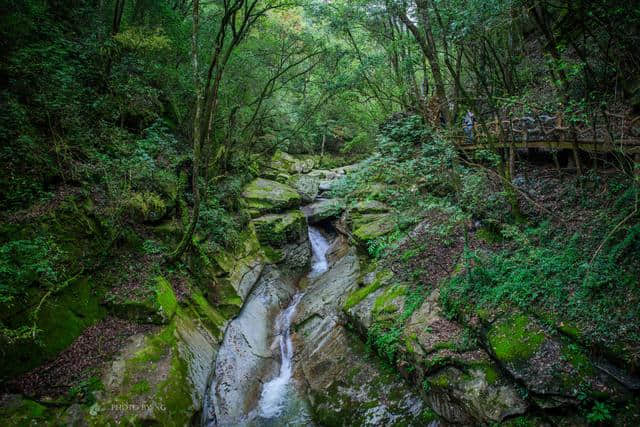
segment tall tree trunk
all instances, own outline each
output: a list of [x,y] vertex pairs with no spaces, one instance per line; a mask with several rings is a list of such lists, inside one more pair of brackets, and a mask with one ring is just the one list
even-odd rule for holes
[[192,47],[192,63],[194,84],[194,88],[196,95],[196,109],[193,124],[193,154],[192,177],[192,188],[194,203],[189,224],[180,242],[175,250],[170,256],[170,260],[174,261],[180,258],[192,239],[199,217],[201,199],[200,198],[199,180],[202,145],[202,113],[203,95],[200,84],[198,52],[199,10],[199,0],[193,0]]
[[119,33],[123,14],[125,4],[125,0],[116,0],[114,13],[112,25],[112,35],[115,35]]
[[417,0],[416,3],[420,22],[422,29],[418,28],[414,22],[407,16],[406,10],[399,8],[395,9],[397,16],[411,32],[416,40],[428,62],[430,67],[434,82],[436,95],[440,108],[440,112],[444,117],[446,122],[449,122],[448,104],[446,94],[444,83],[436,50],[427,9],[427,4],[426,0]]

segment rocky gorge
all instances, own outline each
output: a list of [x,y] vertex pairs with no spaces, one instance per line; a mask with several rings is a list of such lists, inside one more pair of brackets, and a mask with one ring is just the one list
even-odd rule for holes
[[[417,287],[392,268],[375,262],[362,249],[367,242],[391,232],[393,208],[369,197],[349,201],[332,197],[331,186],[359,168],[359,164],[328,170],[314,169],[314,158],[302,159],[277,151],[264,175],[250,182],[243,190],[241,204],[251,217],[243,242],[235,253],[203,251],[191,259],[192,267],[211,284],[205,291],[193,287],[185,299],[164,277],[154,277],[154,292],[147,307],[131,301],[126,317],[157,319],[152,329],[134,334],[102,372],[103,389],[95,392],[95,403],[88,408],[77,404],[61,410],[15,396],[3,403],[3,412],[18,424],[37,413],[54,411],[59,424],[87,425],[135,424],[228,426],[325,425],[519,425],[580,425],[571,413],[584,394],[608,395],[624,403],[640,388],[638,379],[603,359],[592,360],[570,336],[558,334],[527,313],[516,311],[473,313],[457,321],[444,315],[437,287]],[[421,223],[414,232],[437,225],[436,217]]]

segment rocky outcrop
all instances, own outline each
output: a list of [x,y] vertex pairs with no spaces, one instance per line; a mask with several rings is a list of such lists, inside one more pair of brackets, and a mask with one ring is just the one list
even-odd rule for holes
[[278,213],[282,211],[300,206],[301,198],[296,190],[282,183],[261,178],[258,178],[249,183],[245,188],[242,194],[241,203],[253,218],[269,213]]
[[318,195],[320,182],[317,178],[309,175],[295,175],[288,180],[288,184],[298,192],[302,199],[302,202],[306,204],[311,203],[315,200]]
[[[361,277],[361,287],[355,289],[344,302],[344,310],[350,321],[361,335],[386,346],[377,348],[383,356],[394,360],[403,375],[421,390],[422,397],[437,414],[449,422],[467,424],[499,422],[512,416],[525,413],[529,405],[521,397],[513,383],[502,375],[500,369],[482,349],[457,325],[444,317],[438,303],[438,290],[432,291],[422,302],[416,292],[411,300],[407,286],[396,281],[392,272],[388,270],[376,270]],[[393,335],[390,331],[398,331],[401,335]],[[397,319],[407,318],[403,323]]]
[[303,211],[309,223],[313,224],[324,221],[328,219],[334,219],[339,217],[342,213],[344,209],[344,202],[339,199],[322,199],[304,207],[303,206]]
[[[350,249],[334,263],[328,272],[311,282],[299,304],[295,322],[296,369],[295,376],[304,386],[309,397],[314,421],[321,425],[363,425],[367,426],[388,425],[427,425],[432,419],[433,415],[418,396],[411,392],[401,380],[391,372],[383,373],[380,367],[367,356],[363,343],[344,327],[344,320],[339,312],[349,293],[354,290],[359,272],[359,263],[355,251]],[[343,251],[334,247],[335,254]]]
[[543,408],[556,408],[562,406],[579,404],[578,395],[582,393],[594,396],[606,396],[614,400],[622,400],[630,391],[611,376],[596,367],[585,352],[577,345],[566,338],[551,332],[534,318],[521,313],[514,313],[500,317],[488,327],[485,338],[488,349],[503,368],[530,391],[535,402]]

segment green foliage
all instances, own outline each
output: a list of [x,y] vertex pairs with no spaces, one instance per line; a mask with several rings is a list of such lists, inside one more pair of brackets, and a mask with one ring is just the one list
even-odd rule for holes
[[[424,301],[424,288],[420,286],[410,291],[405,293],[404,305],[401,313],[390,320],[386,317],[375,319],[368,331],[367,344],[378,351],[379,354],[388,362],[392,364],[395,363],[397,354],[403,333],[403,327],[406,322],[417,309],[421,306]],[[389,289],[393,292],[393,287]]]
[[16,298],[24,298],[30,286],[38,283],[48,288],[54,287],[61,278],[61,274],[59,262],[63,255],[61,249],[49,238],[37,237],[31,240],[16,240],[5,243],[0,246],[0,304],[9,306],[15,303]]
[[592,424],[596,424],[608,422],[613,420],[610,408],[606,403],[600,402],[595,402],[591,410],[587,415],[587,421]]

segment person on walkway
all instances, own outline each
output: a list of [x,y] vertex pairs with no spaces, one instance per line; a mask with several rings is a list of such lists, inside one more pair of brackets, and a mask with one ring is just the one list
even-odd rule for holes
[[473,136],[475,120],[475,116],[469,109],[463,118],[462,123],[463,130],[466,136],[466,142],[471,144],[473,141]]

